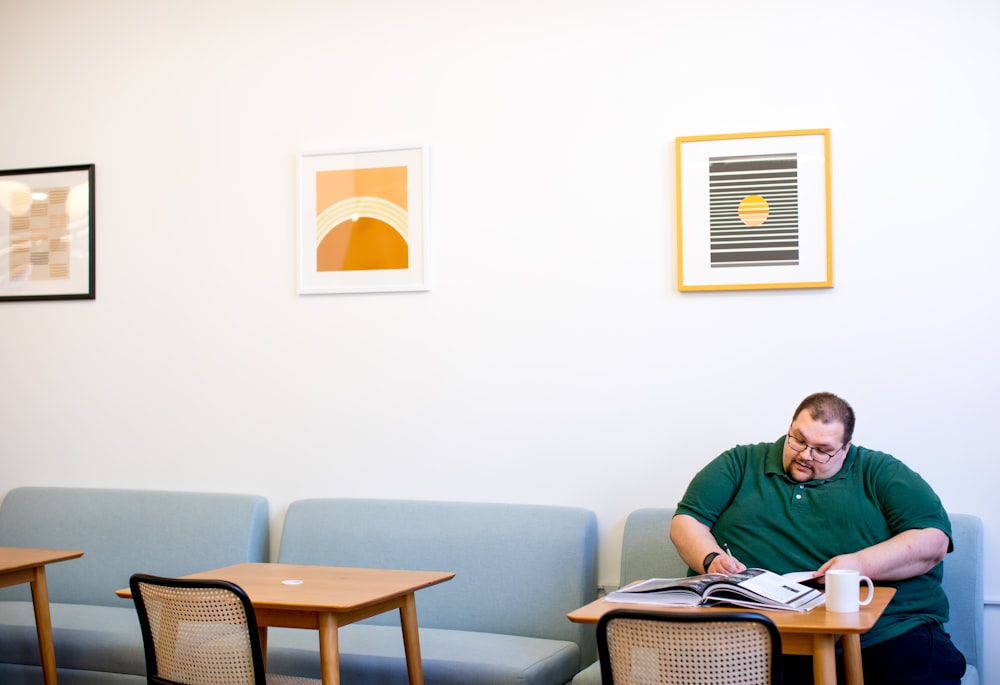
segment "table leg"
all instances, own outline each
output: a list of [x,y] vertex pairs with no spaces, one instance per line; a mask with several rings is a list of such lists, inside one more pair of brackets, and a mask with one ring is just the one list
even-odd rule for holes
[[845,672],[847,685],[863,685],[864,681],[862,665],[860,638],[859,634],[848,634],[843,636],[841,641],[845,667]]
[[323,685],[340,685],[338,620],[334,612],[319,613],[318,620],[319,628],[321,677]]
[[836,669],[835,636],[828,634],[815,634],[813,640],[813,664],[815,685],[836,685]]
[[43,676],[45,685],[56,685],[57,681],[56,666],[54,649],[45,570],[44,566],[40,566],[35,569],[34,578],[30,583]]
[[262,626],[258,625],[258,634],[261,647],[262,657],[265,670],[266,672],[267,656],[267,648],[268,630],[267,626]]
[[423,677],[416,607],[415,596],[412,592],[406,595],[404,604],[400,609],[401,624],[403,636],[404,648],[410,685],[423,685],[424,681]]

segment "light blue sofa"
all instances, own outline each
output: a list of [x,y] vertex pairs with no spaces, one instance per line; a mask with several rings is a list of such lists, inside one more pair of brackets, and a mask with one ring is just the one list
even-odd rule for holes
[[[47,566],[46,572],[59,683],[63,685],[145,685],[145,657],[133,602],[116,597],[115,591],[128,586],[129,576],[137,571],[176,576],[247,561],[268,561],[269,507],[265,498],[252,495],[74,488],[23,487],[9,491],[0,505],[0,546],[84,550],[84,557]],[[0,682],[4,685],[36,685],[42,682],[36,631],[28,585],[0,589]]]
[[[983,661],[983,622],[984,606],[983,583],[983,539],[982,522],[978,517],[964,514],[950,514],[955,551],[948,555],[945,562],[943,586],[950,602],[950,620],[945,629],[966,657],[968,664],[966,674],[962,681],[963,685],[983,685],[980,674]],[[674,508],[646,508],[633,511],[626,519],[623,537],[620,581],[622,585],[638,580],[653,577],[683,577],[688,571],[686,564],[681,560],[669,538],[669,525],[674,513]],[[573,685],[602,685],[599,663],[594,663],[573,678]]]
[[[455,571],[455,579],[416,593],[424,678],[426,685],[564,685],[595,656],[593,628],[569,623],[565,614],[596,598],[596,516],[580,508],[536,505],[366,499],[311,499],[291,503],[284,520],[278,560],[287,563],[425,570]],[[340,629],[341,674],[344,682],[354,685],[407,683],[398,611]],[[316,632],[271,628],[268,637],[268,667],[278,673],[316,677],[320,675]]]

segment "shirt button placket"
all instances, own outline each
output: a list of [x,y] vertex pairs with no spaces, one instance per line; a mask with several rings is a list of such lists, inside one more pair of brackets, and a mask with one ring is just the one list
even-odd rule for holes
[[805,486],[801,484],[799,484],[794,493],[794,498],[796,502],[801,502],[804,494]]

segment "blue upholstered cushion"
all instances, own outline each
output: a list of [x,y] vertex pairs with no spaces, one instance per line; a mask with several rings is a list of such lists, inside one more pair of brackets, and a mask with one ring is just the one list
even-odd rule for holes
[[[58,668],[65,669],[133,674],[145,680],[145,665],[142,641],[137,616],[131,600],[118,599],[119,608],[91,605],[67,604],[50,604]],[[0,663],[38,666],[40,662],[37,635],[31,601],[0,601]]]
[[[550,685],[568,683],[581,666],[595,657],[593,627],[570,623],[565,615],[596,597],[596,518],[591,511],[570,507],[533,505],[362,499],[318,499],[293,502],[285,518],[279,553],[280,562],[344,566],[455,571],[455,579],[416,593],[425,678],[427,684]],[[371,683],[402,682],[406,679],[398,614],[387,614],[341,630],[341,668],[346,682]],[[300,639],[298,652],[277,649],[287,637],[277,638],[270,644],[275,671],[314,676],[317,660],[315,636]]]
[[[50,565],[46,569],[50,602],[120,607],[124,602],[113,593],[127,585],[132,572],[177,576],[246,561],[267,561],[269,520],[267,499],[253,495],[78,488],[24,487],[9,491],[0,505],[0,546],[84,550],[84,557]],[[0,600],[30,598],[26,585],[0,590]]]
[[[291,503],[285,518],[279,553],[280,562],[362,567],[454,571],[455,579],[417,593],[419,626],[526,636],[593,644],[593,632],[568,621],[565,614],[596,598],[596,516],[591,512],[580,508],[534,505],[363,499],[313,499]],[[393,617],[383,617],[374,623],[394,621]]]
[[947,556],[944,562],[943,586],[948,597],[950,608],[950,620],[944,627],[967,660],[967,670],[962,685],[982,685],[980,673],[983,661],[983,623],[984,619],[983,568],[983,532],[981,518],[972,515],[962,514],[950,514],[954,551]]
[[[242,562],[267,560],[269,520],[267,499],[251,495],[75,488],[23,487],[9,491],[0,505],[0,546],[84,550],[83,558],[48,565],[46,575],[60,685],[139,685],[145,682],[145,665],[140,630],[133,602],[115,596],[115,591],[128,586],[129,576],[138,571],[169,575],[181,575]],[[0,590],[0,684],[41,683],[37,637],[29,588],[26,584]]]
[[[437,685],[546,685],[568,683],[579,668],[580,658],[578,646],[572,642],[468,631],[421,628],[420,645],[425,683]],[[398,627],[366,624],[354,624],[339,629],[342,680],[356,685],[404,685],[408,682],[401,631]],[[268,637],[268,667],[271,672],[319,678],[318,637],[315,631],[271,628]]]

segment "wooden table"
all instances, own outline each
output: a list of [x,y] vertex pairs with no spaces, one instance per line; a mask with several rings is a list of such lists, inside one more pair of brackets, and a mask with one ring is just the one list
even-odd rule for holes
[[[781,634],[783,654],[813,656],[815,685],[836,685],[835,645],[838,637],[842,642],[846,676],[848,685],[863,685],[860,635],[870,630],[888,605],[895,592],[894,588],[876,587],[873,601],[856,613],[831,613],[822,606],[807,612],[773,611],[753,611],[766,615],[774,622]],[[569,620],[579,623],[597,623],[601,616],[612,610],[622,608],[647,611],[733,611],[732,607],[692,607],[611,602],[601,598],[568,614]]]
[[[423,685],[415,595],[417,590],[444,582],[454,577],[454,572],[417,571],[334,567],[268,563],[244,563],[184,576],[188,578],[219,579],[234,583],[245,590],[253,605],[266,654],[267,626],[314,629],[319,631],[321,673],[323,685],[340,685],[338,628],[390,610],[399,609],[404,648],[410,685]],[[130,590],[124,589],[117,592],[120,597],[131,597]]]
[[43,675],[45,685],[57,685],[57,676],[45,568],[46,564],[59,562],[80,557],[85,553],[81,551],[51,550],[23,548],[0,547],[0,588],[25,583],[30,583]]

